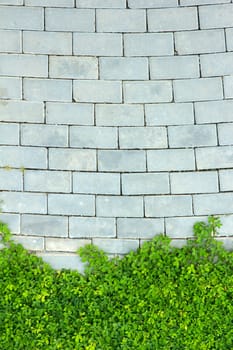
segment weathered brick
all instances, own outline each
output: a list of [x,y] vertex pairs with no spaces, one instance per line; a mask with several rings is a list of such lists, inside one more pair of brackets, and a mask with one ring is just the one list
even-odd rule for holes
[[214,54],[202,55],[200,57],[201,68],[202,76],[205,77],[216,76],[229,75],[233,74],[233,54],[232,52],[228,52],[226,53],[218,53]]
[[167,218],[165,219],[166,231],[166,235],[170,237],[171,238],[184,238],[193,237],[194,233],[193,232],[193,225],[198,222],[202,221],[206,222],[206,217],[202,216],[195,216],[191,217],[187,217]]
[[233,193],[218,193],[216,194],[202,194],[194,195],[193,198],[194,214],[197,215],[203,215],[228,214],[232,214],[233,210]]
[[142,105],[138,105],[132,104],[134,105],[124,104],[121,105],[117,104],[96,104],[96,125],[107,126],[144,126],[144,113]]
[[15,234],[20,233],[20,216],[19,214],[15,214],[1,213],[1,222],[6,223],[13,234],[14,232]]
[[126,0],[76,0],[76,7],[81,8],[125,8],[126,6]]
[[233,15],[233,5],[231,4],[221,4],[223,5],[202,6],[199,8],[199,12],[200,24],[201,29],[217,28],[232,27]]
[[120,194],[120,174],[102,173],[86,173],[81,172],[77,173],[73,173],[73,193],[96,194]]
[[138,58],[132,57],[134,58],[120,57],[116,57],[112,58],[100,58],[99,62],[100,66],[100,79],[111,80],[148,80],[149,78],[148,59],[144,57]]
[[53,78],[61,78],[84,79],[98,79],[98,65],[97,58],[93,57],[85,57],[63,56],[51,56],[49,59],[49,76]]
[[15,124],[5,123],[0,123],[0,136],[1,134],[0,141],[0,145],[18,145],[19,143],[19,125]]
[[229,170],[231,169],[227,170],[220,170],[219,172],[220,190],[223,191],[233,191],[233,170]]
[[228,168],[232,168],[233,166],[233,147],[229,146],[222,146],[218,147],[209,147],[199,148],[195,149],[196,153],[197,169],[215,169]]
[[3,201],[2,206],[2,211],[4,212],[19,213],[32,213],[45,214],[47,211],[47,202],[46,195],[44,194],[35,193],[11,192],[1,192],[0,199]]
[[151,173],[146,173],[144,174],[123,174],[122,177],[122,192],[124,195],[128,195],[151,194],[166,194],[170,192],[169,185],[169,179],[168,174],[164,173],[155,174]]
[[190,170],[194,170],[195,166],[194,151],[191,149],[170,149],[166,150],[151,150],[147,151],[148,171],[171,171]]
[[70,126],[70,147],[87,148],[117,148],[118,144],[117,135],[117,128],[110,127],[76,126]]
[[7,76],[14,76],[37,77],[48,77],[48,59],[45,55],[16,54],[0,54],[0,75]]
[[63,147],[68,146],[68,130],[66,126],[44,125],[34,125],[32,124],[28,125],[26,124],[21,126],[21,144],[24,145],[36,146],[57,147]]
[[49,150],[49,169],[66,170],[71,170],[92,171],[96,171],[96,150],[69,149],[63,149],[53,148]]
[[21,168],[30,168],[43,169],[47,167],[47,152],[45,148],[31,147],[8,146],[0,146],[0,167],[8,166],[12,167]]
[[233,51],[233,28],[226,28],[226,39],[227,51]]
[[133,250],[134,250],[138,249],[139,245],[139,241],[134,239],[107,239],[102,239],[94,238],[92,243],[107,253],[112,254],[126,254]]
[[209,123],[228,122],[233,122],[232,107],[233,109],[233,101],[209,101],[211,102],[205,101],[207,102],[198,102],[194,104],[195,108],[195,114],[196,122],[199,123]]
[[40,171],[36,170],[34,171],[26,170],[24,173],[24,185],[25,191],[44,192],[70,192],[71,190],[71,176],[69,172],[59,171]]
[[218,176],[216,171],[210,172],[206,171],[204,172],[188,172],[174,173],[170,174],[171,184],[171,193],[178,194],[201,193],[205,193],[218,192]]
[[177,0],[128,0],[128,4],[129,8],[159,8],[174,7],[178,5],[178,4]]
[[233,123],[226,123],[222,124],[219,124],[218,127],[218,132],[219,144],[222,145],[233,145]]
[[80,80],[75,80],[73,87],[74,98],[76,102],[91,102],[96,103],[94,102],[107,103],[118,103],[122,102],[121,82],[117,81],[111,81],[89,80],[84,81]]
[[44,248],[44,238],[40,237],[21,236],[18,235],[12,237],[14,242],[18,243],[23,245],[25,249],[32,251],[42,251]]
[[0,169],[0,184],[1,190],[20,191],[22,191],[23,187],[23,176],[22,171],[18,170],[10,169]]
[[117,237],[120,238],[130,238],[149,239],[153,238],[155,235],[160,234],[164,232],[164,224],[163,219],[157,219],[135,218],[118,218],[117,221]]
[[225,76],[223,79],[224,88],[224,92],[225,98],[233,98],[233,90],[232,92],[233,86],[233,77],[231,76]]
[[193,107],[192,103],[168,103],[164,104],[149,104],[145,106],[146,124],[151,126],[155,125],[173,125],[190,124],[194,124],[194,114]]
[[91,244],[91,240],[89,239],[78,239],[58,238],[51,238],[47,237],[49,238],[45,238],[45,247],[46,251],[65,252],[77,252],[77,250],[81,247],[85,246],[87,244]]
[[197,56],[176,56],[172,57],[159,57],[150,59],[150,73],[151,79],[171,79],[192,78],[197,78],[200,76],[199,67],[199,60]]
[[89,125],[94,125],[94,109],[93,105],[89,104],[75,103],[68,103],[50,102],[46,102],[46,119],[47,123],[54,124]]
[[82,55],[86,56],[90,55],[95,56],[122,56],[123,49],[122,46],[122,35],[117,33],[74,33],[73,36],[74,54],[77,55],[82,56]]
[[20,31],[8,30],[0,30],[0,52],[15,53],[17,53],[21,52],[21,33]]
[[217,140],[216,125],[184,125],[182,126],[168,126],[168,132],[169,146],[173,148],[187,147],[208,146],[213,146],[217,145]]
[[126,150],[103,150],[98,152],[98,167],[99,171],[125,172],[138,172],[146,170],[146,156],[144,151]]
[[43,103],[37,102],[16,101],[12,101],[0,100],[0,121],[19,122],[28,122],[39,123],[44,122],[44,112]]
[[0,29],[8,29],[31,30],[44,30],[44,17],[42,8],[27,8],[23,6],[0,6]]
[[37,253],[37,256],[41,257],[44,261],[50,265],[53,269],[58,270],[65,269],[74,270],[78,270],[82,275],[84,272],[84,264],[79,256],[75,253]]
[[74,5],[74,1],[76,0],[25,0],[25,5],[28,6],[35,6],[52,7],[73,7]]
[[145,216],[148,217],[166,217],[192,215],[192,197],[187,195],[187,196],[183,195],[175,196],[168,195],[166,196],[146,196],[145,199]]
[[159,82],[149,81],[142,82],[125,82],[123,88],[124,86],[124,99],[126,103],[147,103],[168,102],[172,102],[172,87],[170,81],[157,81]]
[[143,198],[138,196],[130,197],[132,196],[97,196],[96,201],[96,206],[97,216],[116,217],[142,217],[143,215]]
[[70,217],[69,222],[69,236],[73,238],[88,237],[88,238],[97,237],[115,237],[116,235],[116,227],[115,218],[108,218],[102,217],[104,218],[96,217]]
[[162,127],[120,127],[119,130],[119,142],[120,148],[131,149],[140,149],[161,148],[167,148],[167,135],[166,128]]
[[21,78],[13,77],[0,77],[0,98],[3,99],[21,99],[22,97],[22,80]]
[[63,216],[41,215],[22,215],[22,233],[25,234],[36,236],[59,237],[67,237],[68,235],[68,218]]
[[91,216],[95,215],[95,199],[94,195],[88,195],[68,194],[48,194],[48,213],[50,214],[67,215],[82,215]]

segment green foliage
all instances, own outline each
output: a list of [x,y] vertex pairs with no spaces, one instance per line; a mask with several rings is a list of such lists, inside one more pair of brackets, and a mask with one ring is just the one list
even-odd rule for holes
[[88,262],[84,276],[75,271],[65,270],[55,271],[37,257],[29,253],[20,245],[12,243],[7,225],[1,225],[0,228],[6,247],[0,251],[0,346],[1,350],[41,349],[52,350],[60,349],[65,350],[162,350],[233,350],[233,253],[225,251],[220,244],[213,238],[220,224],[218,219],[211,217],[207,223],[197,223],[194,227],[194,239],[189,240],[187,245],[180,249],[171,247],[168,237],[158,236],[150,242],[146,242],[137,252],[131,252],[122,259],[108,260],[105,254],[94,246],[87,246],[78,250],[84,261]]

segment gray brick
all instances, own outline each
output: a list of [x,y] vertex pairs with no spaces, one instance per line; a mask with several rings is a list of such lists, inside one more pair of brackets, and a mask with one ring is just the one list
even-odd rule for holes
[[179,249],[185,246],[186,244],[187,246],[187,239],[172,239],[170,243],[171,248],[172,247],[179,248]]
[[120,175],[118,174],[104,173],[85,173],[79,172],[81,173],[73,173],[73,192],[79,193],[90,194],[120,194]]
[[84,246],[87,244],[91,244],[91,240],[89,239],[77,239],[57,238],[47,238],[46,237],[45,242],[46,251],[63,252],[76,252],[79,248]]
[[55,147],[63,147],[68,146],[68,130],[66,126],[48,125],[32,125],[34,124],[29,125],[25,124],[27,125],[22,125],[21,130],[21,144],[24,145],[38,146]]
[[124,195],[128,195],[151,194],[166,194],[170,192],[169,185],[169,179],[168,174],[164,173],[155,174],[151,173],[146,173],[144,174],[123,174],[122,177],[122,192]]
[[167,81],[159,81],[157,82],[147,81],[145,82],[128,82],[124,83],[124,97],[126,103],[147,103],[168,102],[172,102],[172,89],[171,82]]
[[150,71],[151,79],[171,79],[192,78],[197,78],[200,76],[199,67],[199,60],[197,56],[176,56],[172,57],[159,57],[150,59]]
[[48,77],[48,57],[40,55],[16,54],[0,54],[0,75],[7,76],[14,76],[37,77]]
[[129,105],[125,104],[121,105],[117,104],[97,104],[96,107],[96,124],[103,126],[144,126],[144,113],[142,105]]
[[18,214],[13,214],[1,213],[0,219],[1,219],[0,221],[7,224],[10,229],[12,233],[16,233],[16,234],[20,232],[20,215]]
[[117,148],[118,144],[117,135],[117,128],[108,127],[84,126],[70,126],[70,147],[89,148]]
[[14,242],[19,244],[23,245],[25,249],[32,251],[42,251],[44,248],[44,238],[40,237],[21,236],[19,236],[17,235],[12,237]]
[[84,265],[82,262],[80,257],[75,253],[55,253],[38,253],[36,254],[40,257],[55,270],[67,269],[72,270],[78,270],[82,275],[84,272]]
[[223,5],[205,6],[201,6],[199,9],[200,25],[201,29],[215,28],[232,27],[233,15],[233,5],[231,4],[221,4]]
[[222,215],[224,216],[220,216],[220,221],[221,219],[222,226],[219,230],[219,235],[226,236],[232,236],[233,234],[233,215]]
[[29,79],[24,79],[24,97],[26,100],[41,101],[57,101],[72,102],[72,80],[50,79],[35,79],[31,78]]
[[21,5],[23,4],[23,0],[0,0],[0,4],[3,5]]
[[47,123],[55,124],[82,125],[94,125],[94,109],[93,105],[89,104],[76,103],[72,103],[46,102],[46,117]]
[[67,55],[72,54],[72,33],[66,33],[58,32],[60,33],[52,32],[47,32],[23,31],[23,50],[25,53],[40,54],[46,54]]
[[167,148],[167,135],[166,128],[162,127],[123,127],[119,129],[119,140],[120,148],[137,149],[163,148]]
[[98,165],[99,171],[125,172],[138,172],[146,170],[146,157],[144,151],[124,150],[104,150],[98,152]]
[[95,199],[94,195],[88,195],[68,194],[48,194],[48,213],[50,214],[67,215],[79,215],[94,216],[95,214]]
[[146,58],[137,58],[115,57],[113,58],[100,58],[99,65],[100,63],[100,79],[111,80],[149,80],[148,59]]
[[2,207],[3,212],[20,213],[36,213],[45,214],[47,211],[47,202],[46,195],[44,194],[33,193],[11,192],[1,192],[0,198],[3,202]]
[[203,5],[210,4],[210,5],[222,3],[228,3],[232,0],[180,0],[180,5],[183,6],[188,6],[199,5]]
[[185,125],[181,126],[169,126],[168,129],[169,146],[173,148],[187,147],[208,146],[213,146],[217,145],[217,141],[216,126],[214,125]]
[[164,232],[164,226],[163,219],[157,219],[135,218],[120,218],[118,219],[117,220],[117,237],[120,238],[131,238],[146,239],[150,239],[154,237],[155,235],[160,234]]
[[112,9],[100,9],[96,11],[97,28],[97,32],[146,32],[146,13],[144,10]]
[[233,51],[233,28],[228,28],[224,31],[226,31],[226,37],[227,51]]
[[71,176],[69,172],[55,171],[32,171],[26,170],[24,173],[24,183],[25,191],[46,192],[70,192],[71,190]]
[[113,218],[88,217],[87,217],[71,217],[69,220],[69,236],[73,238],[88,237],[88,238],[97,237],[115,237],[116,235],[116,228],[115,219]]
[[233,55],[232,51],[227,53],[220,53],[205,55],[201,55],[200,59],[202,76],[204,77],[213,76],[229,75],[233,74],[233,67],[232,69],[233,63]]
[[166,104],[149,104],[145,106],[146,124],[151,126],[155,125],[169,125],[194,124],[194,118],[193,105],[190,103],[168,103]]
[[125,8],[126,6],[126,0],[76,0],[76,7],[81,8]]
[[190,170],[194,170],[195,166],[194,151],[191,149],[182,149],[178,150],[172,149],[166,150],[151,150],[147,151],[148,171],[171,171]]
[[174,50],[173,37],[172,33],[141,33],[137,34],[124,34],[124,52],[125,56],[151,56],[170,55],[174,55]]
[[0,146],[0,167],[8,166],[12,167],[21,168],[30,168],[43,169],[47,167],[47,152],[45,148],[31,147],[4,146]]
[[150,32],[162,31],[162,32],[166,31],[170,31],[189,30],[198,29],[198,25],[197,12],[196,8],[171,8],[167,9],[154,9],[148,10],[148,27]]
[[193,196],[194,214],[197,215],[205,215],[226,214],[232,214],[233,210],[233,193],[218,193],[216,194],[203,194],[195,195]]
[[138,249],[139,245],[139,241],[134,239],[135,240],[125,239],[101,239],[95,238],[97,239],[93,239],[93,244],[97,246],[101,249],[110,254],[126,254],[133,250],[134,250]]
[[98,79],[98,65],[97,58],[93,57],[88,57],[60,56],[51,56],[49,60],[49,76],[53,78],[61,78],[84,79]]
[[138,196],[131,197],[129,196],[97,196],[96,203],[97,216],[116,217],[142,217],[143,215],[143,198]]
[[221,170],[219,171],[220,189],[222,191],[233,191],[233,170],[229,170],[231,169],[227,170]]
[[171,193],[177,194],[200,193],[205,193],[218,192],[218,177],[217,172],[214,171],[210,172],[190,172],[174,173],[170,174],[171,182]]
[[225,42],[224,29],[218,30],[205,30],[189,31],[179,32],[175,33],[175,44],[176,50],[179,55],[194,54],[210,53],[221,52],[225,51]]
[[[20,191],[22,191],[23,187],[23,176],[22,172],[18,170],[8,169],[0,169],[0,186],[1,190]],[[1,220],[1,216],[0,218]]]
[[117,81],[104,81],[88,80],[86,81],[74,81],[73,89],[74,91],[74,98],[76,102],[91,102],[96,103],[94,102],[107,103],[118,103],[122,102],[121,82]]
[[128,4],[129,8],[161,8],[172,7],[176,7],[178,4],[177,0],[128,0]]
[[96,150],[69,149],[60,149],[54,148],[49,150],[49,169],[66,170],[71,170],[92,171],[96,171]]
[[89,55],[96,56],[122,56],[123,49],[122,48],[122,34],[106,33],[74,33],[73,36],[74,54],[79,56],[83,55],[85,56]]
[[0,52],[15,53],[17,53],[21,52],[21,33],[20,31],[6,30],[0,30]]
[[43,30],[44,24],[43,8],[26,8],[23,6],[0,6],[0,29],[5,29],[36,30]]
[[95,32],[95,15],[94,10],[86,9],[76,9],[60,8],[62,9],[56,8],[46,8],[45,11],[45,16],[46,22],[45,26],[47,31],[65,31],[72,32],[70,31],[85,32]]
[[212,147],[198,148],[196,149],[196,153],[197,169],[215,169],[228,168],[232,168],[233,166],[233,147],[229,146],[222,146],[218,147]]
[[198,102],[194,104],[195,108],[195,115],[197,123],[209,123],[228,122],[233,122],[233,117],[232,113],[233,105],[233,101],[212,101],[210,102]]
[[44,122],[44,110],[43,103],[36,102],[16,101],[10,101],[0,100],[0,121],[19,122],[32,122],[37,123]]
[[148,217],[166,217],[192,215],[192,197],[190,196],[181,195],[179,196],[174,196],[169,195],[165,196],[149,196],[145,197],[145,216]]
[[22,97],[22,80],[21,78],[11,77],[0,77],[0,98],[3,99],[21,99]]
[[204,78],[198,79],[178,80],[174,81],[174,98],[176,102],[188,102],[193,101],[214,100],[223,99],[223,92],[222,81],[220,77],[218,78]]
[[225,249],[232,252],[233,250],[233,241],[232,237],[226,237],[228,238],[222,237],[216,237],[216,240],[222,242],[224,249]]
[[25,0],[25,5],[28,6],[35,6],[52,7],[73,7],[74,5],[74,0]]
[[67,237],[68,235],[68,219],[67,217],[46,215],[22,215],[22,234],[26,234],[35,236],[60,237]]
[[226,98],[233,98],[233,91],[232,93],[233,86],[233,77],[231,76],[227,76],[223,78],[224,90],[225,99]]
[[184,238],[193,237],[193,225],[198,222],[202,221],[207,222],[206,217],[201,216],[198,216],[194,217],[187,217],[167,218],[165,219],[166,231],[166,235],[170,237],[171,238]]
[[233,123],[226,123],[222,124],[219,124],[218,126],[218,130],[219,144],[222,145],[233,145]]
[[15,124],[4,123],[0,123],[0,134],[1,136],[0,141],[0,145],[18,145],[19,143],[19,125]]

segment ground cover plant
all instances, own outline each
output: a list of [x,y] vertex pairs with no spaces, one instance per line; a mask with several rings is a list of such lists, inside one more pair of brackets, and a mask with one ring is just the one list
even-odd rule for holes
[[218,218],[210,217],[207,223],[197,223],[194,227],[194,239],[188,241],[187,245],[180,249],[169,246],[170,240],[163,236],[157,236],[151,242],[147,242],[136,252],[131,252],[122,259],[109,260],[103,252],[93,246],[86,246],[78,252],[87,263],[85,276],[75,271],[66,270],[56,271],[39,258],[27,251],[20,245],[12,242],[10,231],[6,225],[1,224],[0,229],[5,246],[0,252],[0,350],[42,349],[51,350],[59,349],[68,350],[130,350],[134,349],[145,350],[169,349],[174,350],[206,350],[210,349],[233,350],[233,253],[225,251],[213,237],[220,225]]

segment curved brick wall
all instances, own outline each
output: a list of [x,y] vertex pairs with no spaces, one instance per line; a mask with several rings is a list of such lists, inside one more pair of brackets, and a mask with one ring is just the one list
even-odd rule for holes
[[75,0],[29,0],[0,0],[0,184],[3,214],[1,219],[9,223],[17,241],[21,242],[28,248],[36,251],[56,267],[81,267],[79,259],[74,253],[79,246],[92,241],[110,254],[124,254],[162,231],[173,239],[173,244],[180,246],[192,235],[192,223],[211,214],[220,214],[224,223],[221,233],[221,238],[229,249],[233,244],[233,2],[228,0]]

